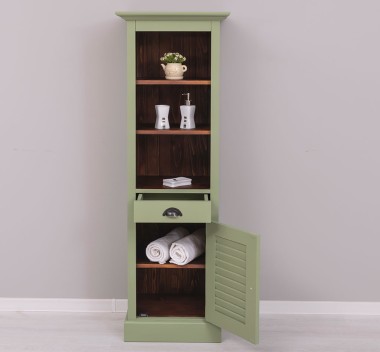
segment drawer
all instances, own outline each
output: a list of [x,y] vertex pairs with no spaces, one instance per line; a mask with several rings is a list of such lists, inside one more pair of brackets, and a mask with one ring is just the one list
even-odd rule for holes
[[211,204],[208,194],[138,194],[137,200],[134,203],[134,222],[139,223],[211,223]]

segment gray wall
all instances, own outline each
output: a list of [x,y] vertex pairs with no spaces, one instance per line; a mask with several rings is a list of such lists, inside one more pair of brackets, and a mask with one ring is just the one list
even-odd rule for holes
[[221,117],[221,222],[262,234],[262,299],[298,300],[378,301],[380,296],[379,270],[380,146],[380,47],[379,1],[331,0],[327,1],[293,0],[244,1],[194,0],[190,2],[156,1],[99,1],[3,0],[0,5],[0,166],[0,297],[126,298],[126,187],[125,58],[125,22],[113,15],[116,10],[145,11],[232,11],[222,27]]

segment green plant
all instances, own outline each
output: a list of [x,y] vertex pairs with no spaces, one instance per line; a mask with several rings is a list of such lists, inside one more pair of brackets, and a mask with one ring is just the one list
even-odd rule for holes
[[170,53],[165,53],[159,60],[165,63],[180,63],[182,64],[185,60],[186,62],[186,57],[178,53],[174,53],[168,52]]

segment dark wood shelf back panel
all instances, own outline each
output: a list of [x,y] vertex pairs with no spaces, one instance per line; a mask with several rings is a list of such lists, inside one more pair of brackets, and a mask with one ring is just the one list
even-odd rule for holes
[[205,317],[205,296],[183,296],[161,295],[139,295],[137,298],[137,316],[164,317]]
[[[136,32],[136,187],[144,189],[163,189],[162,178],[185,176],[193,178],[193,184],[184,188],[210,189],[210,182],[211,76],[211,32]],[[161,265],[149,262],[145,255],[146,246],[152,241],[167,234],[170,230],[178,226],[186,227],[191,233],[206,224],[136,224],[136,292],[137,314],[162,317],[176,316],[183,317],[205,317],[205,265],[204,256],[183,267],[170,264]],[[183,81],[173,81],[165,80],[165,75],[159,58],[166,52],[179,52],[188,58],[184,63],[188,68]],[[183,93],[189,93],[192,104],[196,106],[195,119],[197,130],[179,130],[181,120],[180,107],[185,101]],[[154,129],[156,118],[155,105],[170,105],[169,120],[172,129],[162,131]]]
[[178,52],[186,57],[184,64],[189,68],[184,74],[184,79],[210,79],[211,75],[211,32],[136,32],[136,79],[164,79],[165,75],[161,65],[160,59],[165,53],[172,52]]
[[165,269],[149,268],[147,269],[136,269],[137,275],[136,279],[137,281],[137,294],[154,294],[177,295],[205,295],[205,269],[180,269],[176,270],[170,269]]
[[174,175],[171,177],[186,176],[191,178],[194,176],[210,176],[210,137],[199,135],[192,136],[186,135],[137,135],[136,142],[136,152],[137,156],[136,165],[137,176],[155,176]]

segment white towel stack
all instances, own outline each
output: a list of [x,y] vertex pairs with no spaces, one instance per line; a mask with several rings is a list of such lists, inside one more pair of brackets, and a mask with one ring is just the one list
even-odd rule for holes
[[165,264],[170,256],[170,247],[172,243],[181,239],[189,234],[188,230],[182,227],[177,227],[171,231],[166,235],[152,242],[147,246],[146,251],[146,255],[150,261],[154,262],[158,262],[160,264]]
[[193,233],[173,243],[170,248],[170,255],[171,259],[170,262],[179,265],[185,265],[204,253],[205,249],[205,230],[206,229],[202,228],[197,230]]

